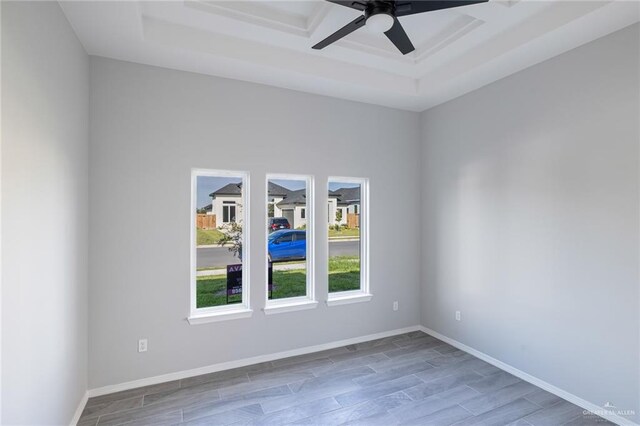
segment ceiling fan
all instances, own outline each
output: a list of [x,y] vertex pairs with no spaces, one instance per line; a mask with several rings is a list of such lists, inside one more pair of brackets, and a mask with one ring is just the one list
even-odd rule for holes
[[397,18],[415,14],[487,2],[489,0],[416,0],[412,1],[394,0],[327,0],[330,2],[364,12],[365,13],[312,47],[319,50],[339,40],[365,25],[375,33],[384,33],[391,42],[405,55],[415,49],[409,38]]

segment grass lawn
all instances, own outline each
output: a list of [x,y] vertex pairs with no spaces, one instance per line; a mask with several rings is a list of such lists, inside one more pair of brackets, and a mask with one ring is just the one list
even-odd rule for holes
[[340,237],[358,237],[360,236],[360,232],[359,228],[352,228],[354,229],[346,228],[339,230],[341,231],[337,231],[333,228],[329,228],[329,238]]
[[[357,257],[334,257],[329,259],[329,291],[333,292],[360,289],[360,263]],[[274,285],[272,299],[277,299],[289,297],[304,296],[306,292],[306,271],[302,269],[283,271],[273,271],[273,279]],[[226,275],[197,277],[197,308],[226,305]],[[229,296],[229,303],[241,303],[241,296]]]
[[273,290],[270,299],[277,299],[302,296],[306,295],[306,269],[296,269],[298,270],[273,271]]
[[197,245],[206,245],[217,244],[218,242],[224,235],[223,233],[216,229],[208,230],[201,229],[197,228]]
[[329,292],[335,292],[352,290],[356,290],[360,288],[360,265],[359,258],[355,256],[338,256],[329,258]]
[[[219,275],[217,276],[209,276],[197,277],[197,308],[200,308],[213,306],[226,305],[227,301],[225,293],[226,287],[226,275]],[[241,295],[229,296],[229,303],[241,303]]]

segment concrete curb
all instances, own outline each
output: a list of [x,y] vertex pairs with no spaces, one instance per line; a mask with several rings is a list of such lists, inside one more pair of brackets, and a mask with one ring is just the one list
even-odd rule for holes
[[[332,242],[350,242],[357,241],[361,240],[359,238],[345,237],[338,237],[336,238],[330,238],[329,241]],[[228,248],[232,246],[230,245],[211,244],[213,245],[199,245],[195,247],[197,248]]]

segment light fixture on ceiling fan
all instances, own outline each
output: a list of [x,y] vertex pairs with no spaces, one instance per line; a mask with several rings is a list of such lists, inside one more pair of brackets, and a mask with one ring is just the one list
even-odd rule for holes
[[399,49],[402,54],[406,54],[416,49],[415,48],[397,18],[399,17],[445,9],[486,2],[489,0],[418,0],[414,1],[372,0],[355,1],[351,0],[327,0],[327,1],[357,10],[362,11],[364,14],[315,45],[313,49],[322,49],[346,36],[365,25],[374,33],[384,33],[391,42]]

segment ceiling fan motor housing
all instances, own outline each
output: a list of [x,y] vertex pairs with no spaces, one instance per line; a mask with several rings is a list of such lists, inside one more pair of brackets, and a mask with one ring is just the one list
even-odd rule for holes
[[391,29],[395,21],[395,10],[393,3],[382,1],[373,1],[368,4],[364,12],[366,25],[371,32],[376,33],[384,33]]
[[385,14],[394,17],[395,15],[395,6],[394,2],[374,0],[367,3],[366,9],[364,11],[364,15],[367,20],[371,17],[375,15],[381,14]]

